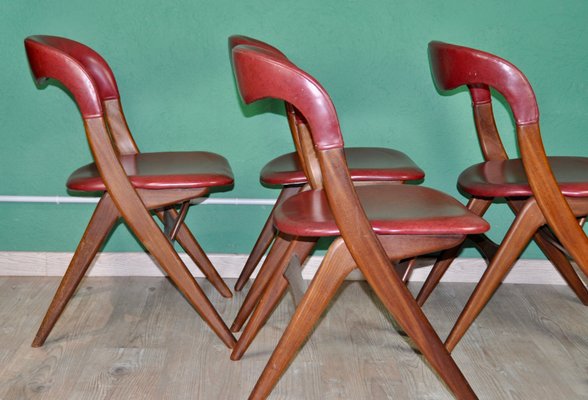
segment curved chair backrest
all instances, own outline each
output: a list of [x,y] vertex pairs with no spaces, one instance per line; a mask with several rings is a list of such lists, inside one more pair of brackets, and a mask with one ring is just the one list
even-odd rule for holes
[[[241,97],[248,104],[266,98],[273,98],[280,99],[291,104],[299,110],[311,127],[313,140],[317,149],[324,150],[343,147],[343,142],[335,109],[327,93],[317,81],[283,57],[278,57],[275,53],[251,46],[240,45],[233,49],[233,64],[235,68],[235,74]],[[259,76],[265,76],[265,79],[258,79]]]
[[[322,187],[322,179],[320,175],[320,169],[312,147],[310,136],[306,122],[300,112],[290,103],[286,101],[284,103],[289,126],[297,153],[300,154],[298,158],[302,168],[308,178],[310,183],[313,188],[318,188]],[[287,56],[277,48],[265,42],[249,37],[241,35],[234,35],[229,37],[229,49],[232,53],[233,48],[244,45],[254,47],[272,54],[279,58],[289,62]]]
[[287,59],[286,55],[278,49],[271,45],[267,43],[257,39],[242,35],[233,35],[229,37],[229,51],[232,51],[233,48],[242,45],[247,45],[263,49],[267,51],[272,52]]
[[26,39],[27,42],[35,42],[44,44],[69,55],[80,63],[93,79],[96,85],[101,101],[121,98],[120,97],[116,81],[113,72],[107,63],[97,52],[85,45],[67,38],[43,35],[36,35]]
[[538,122],[539,115],[534,93],[525,76],[513,65],[507,61],[488,53],[464,47],[438,42],[430,42],[429,47],[429,56],[432,73],[437,87],[441,90],[450,90],[460,86],[467,85],[471,96],[475,124],[481,149],[486,160],[504,160],[509,158],[504,146],[497,128],[492,107],[491,86],[503,94],[510,105],[517,124],[522,125]]
[[[429,47],[430,65],[436,85],[440,90],[451,90],[467,84],[472,97],[479,137],[486,157],[488,159],[486,149],[493,146],[490,139],[485,145],[479,127],[485,123],[477,120],[480,115],[484,115],[491,124],[490,129],[492,135],[499,141],[493,118],[488,116],[488,112],[476,114],[476,110],[480,110],[490,104],[491,98],[490,88],[493,88],[503,95],[511,108],[516,125],[518,143],[525,171],[534,195],[549,225],[562,243],[576,260],[584,260],[588,266],[588,241],[560,190],[549,164],[542,142],[539,124],[539,113],[536,99],[531,86],[524,74],[508,61],[488,53],[465,47],[438,42],[430,42]],[[495,149],[499,146],[503,150],[501,142]]]
[[[302,169],[307,177],[311,187],[317,189],[322,187],[322,179],[319,165],[314,151],[309,129],[308,124],[303,115],[291,102],[284,101],[286,114],[290,130]],[[231,50],[237,46],[250,46],[269,53],[282,60],[286,63],[291,63],[285,54],[276,48],[262,41],[242,35],[234,35],[229,38],[229,47]]]
[[108,191],[117,203],[117,199],[126,197],[127,201],[135,203],[137,208],[140,204],[140,200],[131,185],[119,159],[120,154],[112,139],[106,122],[104,108],[101,99],[99,86],[86,64],[95,69],[96,65],[105,62],[100,58],[89,56],[82,61],[73,56],[80,47],[73,45],[71,41],[55,40],[51,37],[33,36],[25,39],[25,46],[30,66],[35,78],[39,82],[50,78],[61,82],[73,95],[81,112],[88,141],[98,169]]
[[436,85],[443,90],[451,90],[464,85],[468,86],[474,104],[480,104],[491,101],[491,95],[488,87],[493,87],[504,96],[511,108],[517,125],[527,125],[539,122],[539,112],[534,93],[530,84],[524,74],[508,61],[488,53],[465,47],[439,42],[430,42],[429,47],[430,63]]
[[240,95],[246,104],[265,98],[276,98],[292,104],[302,115],[308,124],[311,137],[319,164],[322,180],[332,213],[350,252],[359,266],[369,268],[369,262],[389,264],[384,249],[374,233],[358,198],[347,167],[343,147],[343,140],[336,112],[331,100],[324,88],[312,77],[287,60],[263,49],[240,45],[233,49],[233,66]]
[[[35,51],[54,52],[60,52],[70,57],[81,65],[85,71],[92,79],[102,105],[111,134],[119,154],[138,154],[138,149],[126,122],[120,101],[120,96],[115,77],[108,63],[96,51],[85,45],[67,38],[43,35],[30,36],[25,41],[28,55],[31,51],[31,56]],[[31,67],[34,73],[38,68],[36,62],[29,57]]]
[[[60,81],[73,95],[79,107],[83,118],[87,119],[100,117],[104,115],[100,93],[100,87],[83,62],[72,55],[69,51],[74,47],[62,46],[58,42],[56,47],[53,38],[44,36],[33,36],[25,39],[25,47],[31,69],[37,82],[40,83],[50,78]],[[86,60],[91,64],[90,59]]]

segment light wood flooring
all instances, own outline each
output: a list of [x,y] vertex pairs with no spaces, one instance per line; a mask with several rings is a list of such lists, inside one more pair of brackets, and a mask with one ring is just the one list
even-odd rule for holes
[[[0,399],[171,399],[246,399],[293,311],[292,297],[288,294],[241,362],[229,361],[229,352],[165,278],[118,277],[110,278],[86,278],[43,348],[33,349],[30,344],[57,285],[59,278],[0,277]],[[588,312],[565,286],[507,284],[501,287],[491,302],[454,352],[454,357],[480,399],[588,399]],[[394,324],[363,282],[348,282],[273,392],[271,399],[452,399],[450,394]],[[442,338],[446,335],[473,287],[469,284],[445,283],[439,287],[424,308]],[[243,298],[242,293],[229,300],[219,297],[204,280],[202,285],[228,324],[232,320]],[[410,287],[414,294],[418,289],[418,284]]]

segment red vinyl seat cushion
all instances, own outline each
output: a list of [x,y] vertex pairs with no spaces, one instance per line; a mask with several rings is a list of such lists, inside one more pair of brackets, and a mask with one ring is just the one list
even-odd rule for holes
[[[345,153],[350,170],[351,177],[355,181],[407,181],[423,179],[425,174],[407,155],[399,151],[385,148],[357,147],[345,148]],[[284,186],[307,183],[307,179],[302,170],[295,152],[277,157],[265,165],[260,174],[260,179],[263,184]]]
[[[458,184],[461,189],[470,194],[477,197],[529,197],[533,195],[527,180],[521,159],[511,159],[498,161],[490,161],[474,165],[462,172],[458,179]],[[588,157],[548,157],[549,163],[564,195],[572,197],[588,197]]]
[[[491,228],[487,222],[469,211],[457,200],[441,192],[421,186],[380,184],[355,187],[358,196],[375,232],[379,234],[417,235],[454,234],[458,235],[482,233]],[[339,230],[335,222],[323,190],[310,190],[298,194],[288,199],[275,209],[274,223],[279,231],[292,235],[314,237],[339,235]]]
[[[120,160],[132,184],[136,188],[157,190],[162,189],[178,189],[225,186],[233,184],[233,176],[230,166],[225,158],[214,153],[206,152],[155,152],[120,156]],[[106,190],[104,183],[100,176],[95,163],[91,163],[78,169],[71,174],[66,184],[69,190],[93,192]]]

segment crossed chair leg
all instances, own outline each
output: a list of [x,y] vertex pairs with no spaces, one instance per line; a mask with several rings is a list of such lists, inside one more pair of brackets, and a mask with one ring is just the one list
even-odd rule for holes
[[[122,216],[107,192],[100,200],[52,301],[32,344],[33,348],[42,346],[69,301],[75,292],[88,268],[117,220]],[[124,218],[128,226],[135,232],[140,231],[136,227],[141,226],[140,233],[150,239],[143,242],[148,251],[152,254],[180,291],[219,337],[230,349],[237,342],[188,269],[181,260],[170,242],[153,222],[138,220],[135,215]],[[181,226],[177,237],[181,244],[185,246],[191,257],[202,267],[205,274],[215,279],[215,275],[220,278],[210,263],[194,238],[185,226]],[[225,295],[230,292],[224,283],[220,286],[217,281],[216,288]],[[145,210],[146,217],[152,219]],[[202,254],[208,263],[203,262]]]
[[[542,251],[557,269],[570,288],[572,289],[578,298],[584,305],[588,305],[588,290],[574,269],[566,255],[549,241],[544,233],[540,230],[534,229],[532,237]],[[417,303],[422,307],[447,270],[453,262],[461,249],[461,245],[454,248],[445,250],[441,253],[417,296]],[[468,204],[468,209],[480,216],[483,216],[490,205],[493,201],[486,199],[472,198]],[[517,215],[524,209],[526,201],[509,199],[508,202],[510,206]],[[493,249],[490,251],[486,251],[485,255],[490,265],[495,256],[497,249]],[[502,243],[507,243],[506,236]]]
[[[538,229],[546,223],[545,219],[538,205],[534,199],[530,199],[518,212],[514,222],[507,233],[503,242],[475,289],[446,340],[445,345],[448,351],[452,351],[495,292],[518,258],[531,239],[537,236]],[[574,270],[573,275],[579,279]],[[570,264],[566,256],[565,261]]]
[[[309,287],[253,390],[249,399],[263,399],[267,397],[308,336],[349,272],[357,266],[350,254],[343,240],[339,237],[331,246]],[[365,274],[368,282],[387,309],[412,339],[430,364],[458,399],[476,399],[477,397],[412,296],[402,281],[389,266],[370,265],[373,270],[371,274]],[[283,276],[276,274],[272,280],[282,282]],[[371,279],[377,275],[379,279]],[[275,282],[271,286],[276,287]]]
[[277,231],[273,224],[273,214],[275,209],[288,198],[294,195],[302,190],[303,186],[284,186],[281,191],[271,212],[267,219],[257,240],[241,272],[235,285],[235,291],[241,291],[259,263],[261,259],[276,237]]

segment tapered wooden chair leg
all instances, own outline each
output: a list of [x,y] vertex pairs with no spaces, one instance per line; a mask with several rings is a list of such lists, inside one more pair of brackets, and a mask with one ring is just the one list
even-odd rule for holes
[[184,223],[182,223],[177,234],[176,239],[182,247],[198,267],[209,281],[222,296],[226,298],[232,298],[232,293],[204,251],[200,246],[198,242]]
[[155,223],[148,211],[144,209],[127,207],[120,211],[129,227],[153,256],[161,267],[180,291],[227,347],[232,348],[236,341],[234,337],[210,301],[206,296],[167,238]]
[[[159,261],[162,268],[166,271],[170,278],[182,293],[200,314],[202,318],[212,329],[219,337],[228,348],[232,348],[236,342],[236,340],[212,304],[206,296],[196,281],[177,254],[172,253],[173,249],[167,249],[147,248]],[[169,243],[162,235],[162,243]]]
[[230,359],[234,361],[240,360],[270,316],[288,289],[288,280],[280,273],[273,277],[251,316],[249,321],[245,327],[231,353]]
[[[208,257],[184,222],[182,222],[179,227],[178,231],[175,238],[185,251],[190,257],[198,268],[221,295],[226,298],[231,298],[232,294],[230,290],[214,266],[213,266]],[[173,209],[169,209],[168,211],[173,218],[178,218],[178,212]],[[161,221],[164,221],[165,215],[163,211],[157,211],[156,214]]]
[[253,311],[257,303],[262,295],[265,288],[276,272],[280,268],[282,260],[287,264],[289,261],[285,254],[291,243],[292,237],[286,236],[278,235],[271,248],[264,262],[261,267],[257,276],[249,290],[230,328],[232,332],[239,332]]
[[288,282],[284,275],[285,270],[288,268],[290,260],[295,256],[301,260],[305,260],[315,243],[314,240],[308,241],[295,239],[291,243],[278,269],[274,273],[270,281],[261,295],[258,303],[250,319],[233,350],[231,357],[232,360],[240,360],[279,302],[285,293],[288,287]]
[[569,261],[568,256],[555,247],[538,232],[534,237],[536,243],[547,257],[553,264],[559,272],[568,285],[574,292],[578,298],[584,305],[588,305],[588,290],[583,282],[578,275]]
[[461,246],[443,251],[437,259],[425,281],[416,298],[417,304],[422,307],[438,284],[445,273],[454,260],[461,249]]
[[510,270],[539,227],[545,222],[544,218],[535,200],[531,199],[519,213],[506,235],[498,251],[477,285],[449,335],[445,343],[446,348],[451,352],[490,299],[506,275]]
[[354,268],[355,264],[348,252],[342,239],[337,239],[331,246],[296,311],[248,399],[265,399],[269,394],[308,336],[349,272]]
[[[588,289],[571,264],[567,255],[551,242],[549,237],[543,229],[549,229],[547,226],[542,229],[539,229],[533,238],[537,245],[558,271],[571,289],[572,289],[578,298],[584,305],[588,305]],[[525,202],[522,200],[515,200],[509,199],[508,204],[515,213],[524,206]]]
[[278,235],[252,286],[249,290],[247,295],[231,327],[232,332],[239,332],[251,314],[262,295],[269,282],[277,271],[282,271],[286,268],[292,257],[297,256],[301,263],[304,263],[308,255],[315,245],[317,238],[294,239],[290,236]]
[[235,291],[240,291],[244,288],[252,274],[274,239],[277,233],[272,221],[273,213],[267,219],[253,248],[234,286]]
[[577,264],[580,270],[588,277],[588,260],[584,252],[583,253],[583,248],[575,243],[569,243],[564,243],[566,248],[570,253],[572,257]]
[[[416,300],[419,306],[423,306],[426,301],[441,279],[447,270],[459,253],[463,245],[463,243],[458,246],[443,251],[437,259],[425,282],[418,293]],[[483,216],[492,203],[492,200],[472,197],[468,202],[467,207],[470,211],[474,212],[476,215]]]
[[368,282],[387,309],[402,328],[412,339],[421,352],[439,376],[458,399],[478,399],[448,351],[444,347],[442,342],[411,294],[398,276],[386,264],[375,263],[367,264],[361,269]]
[[32,347],[38,347],[42,346],[69,301],[75,292],[84,275],[107,236],[112,229],[119,215],[118,211],[114,205],[109,195],[105,194],[99,202],[69,265],[45,316],[32,343]]
[[273,225],[273,216],[275,208],[284,201],[301,190],[302,186],[285,186],[282,189],[270,214],[267,219],[257,240],[245,264],[235,285],[235,291],[241,291],[246,284],[256,267],[276,236],[277,232]]

